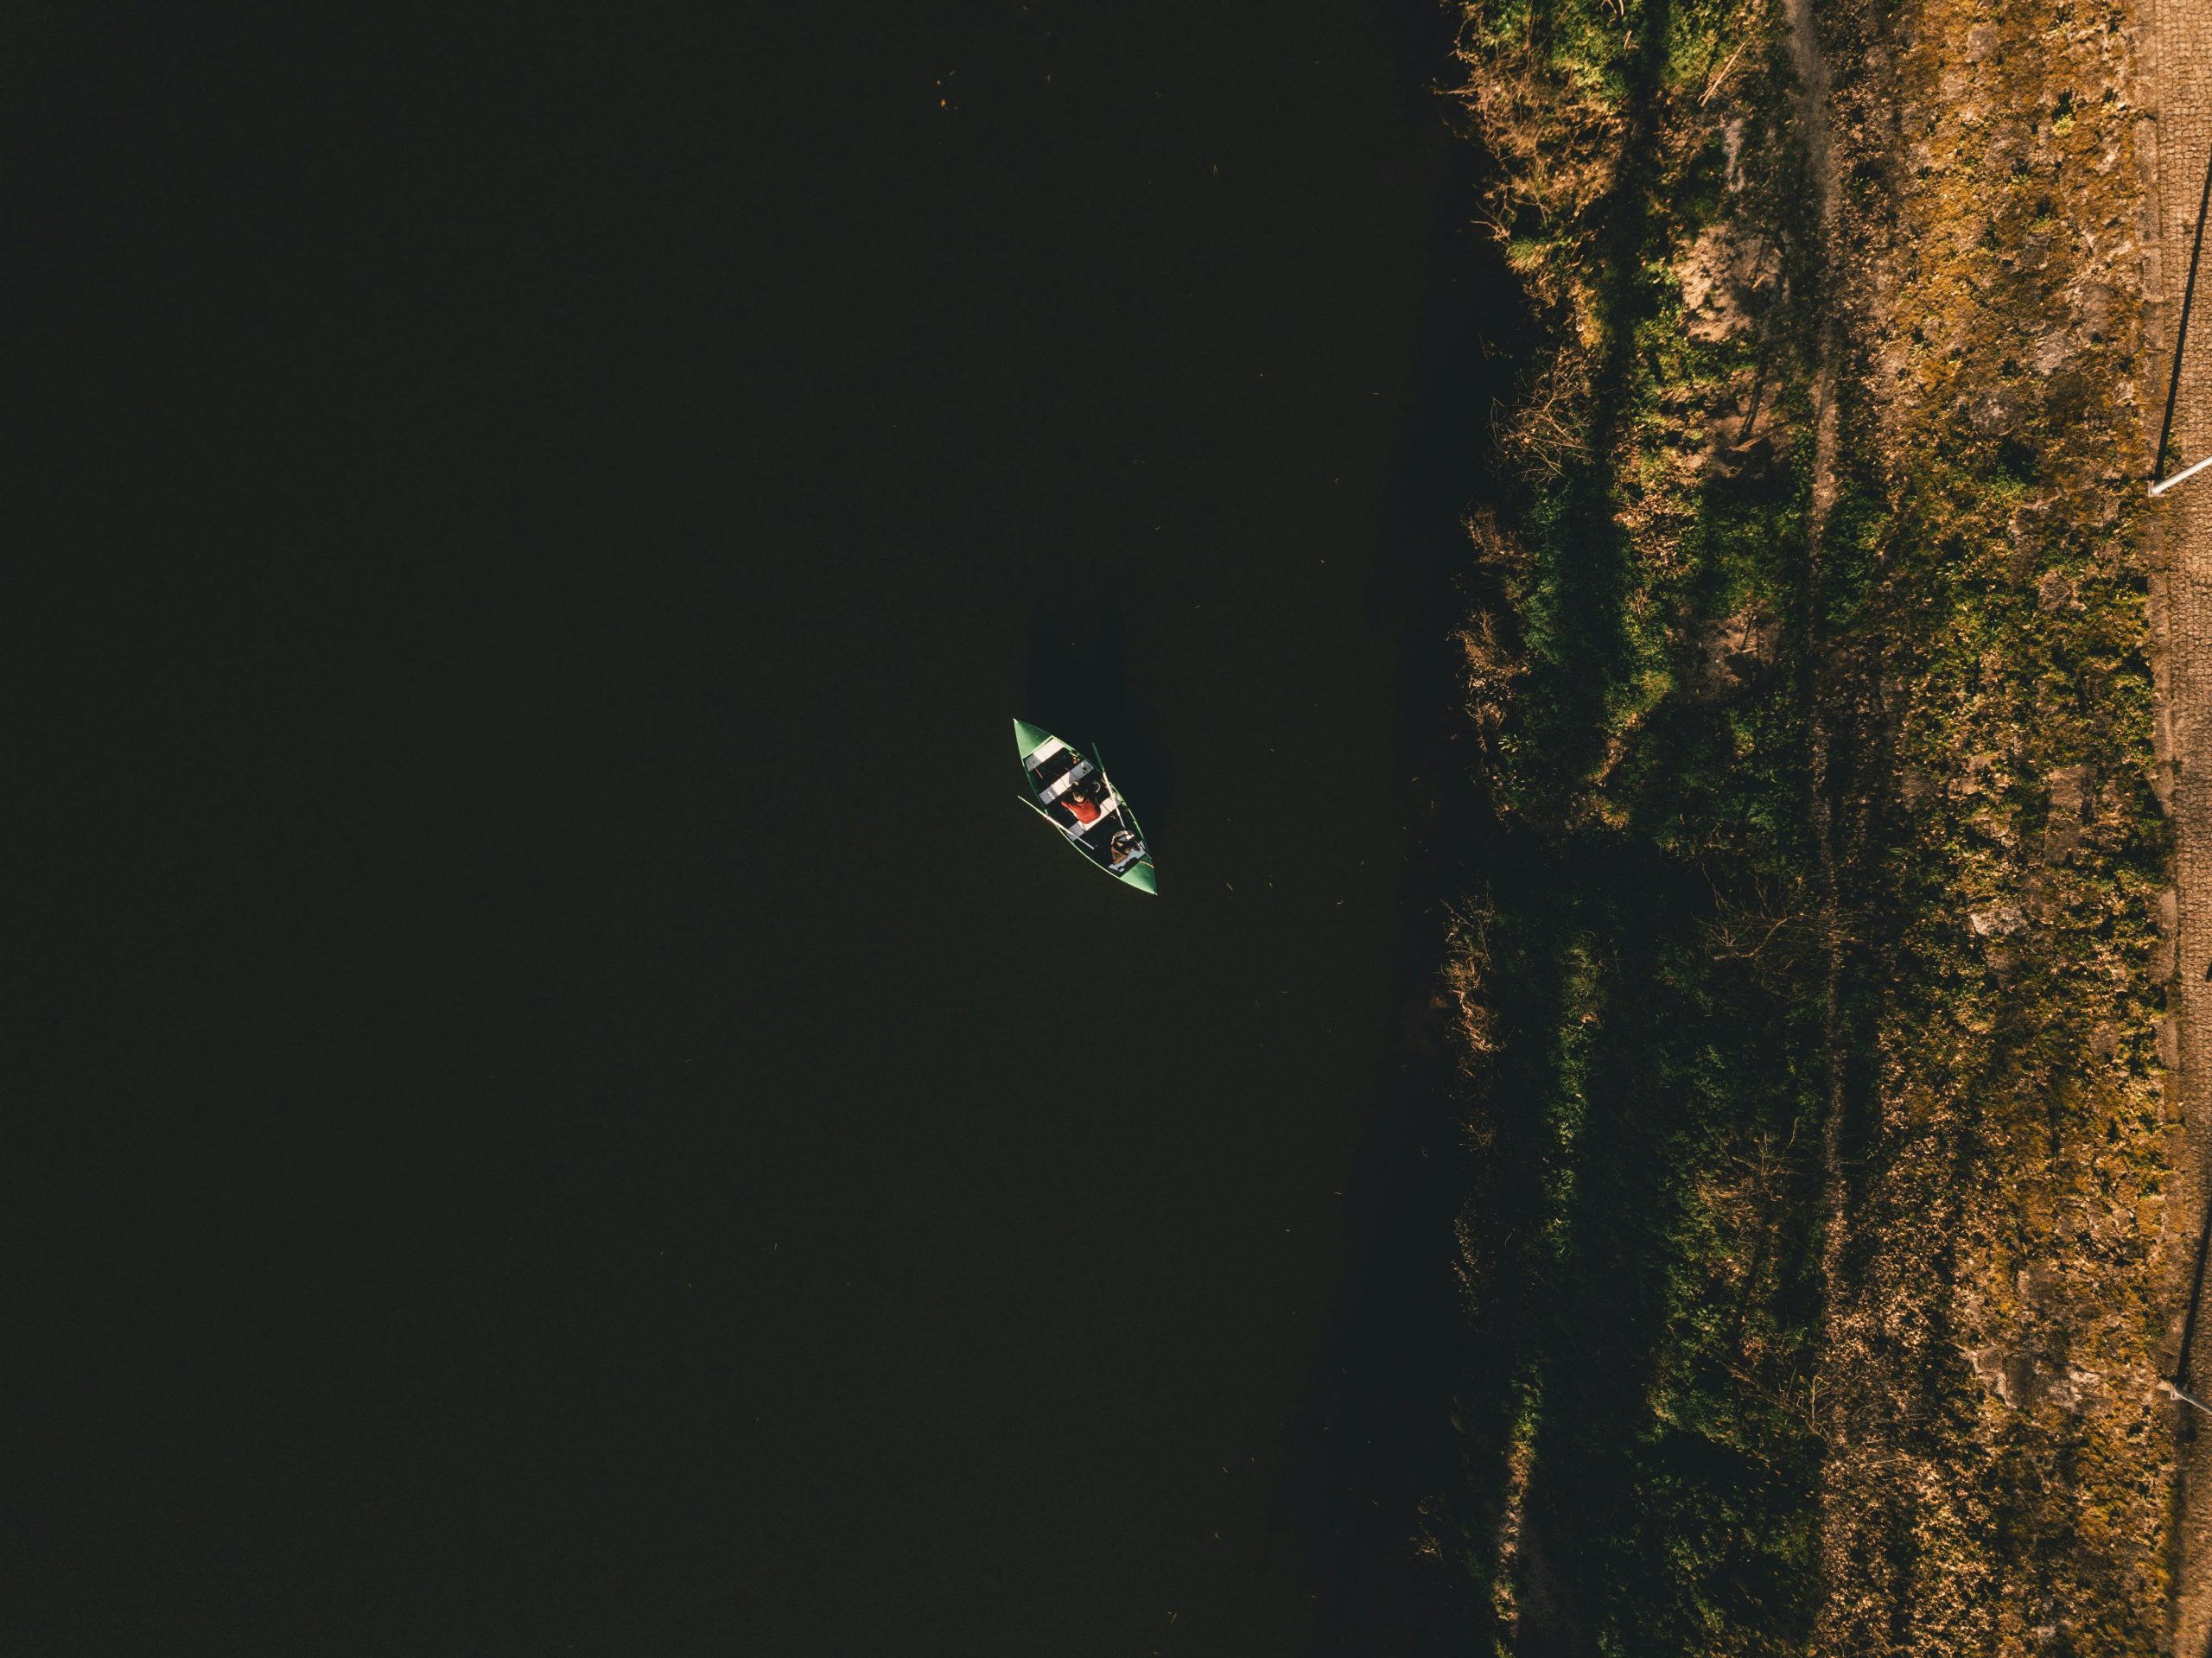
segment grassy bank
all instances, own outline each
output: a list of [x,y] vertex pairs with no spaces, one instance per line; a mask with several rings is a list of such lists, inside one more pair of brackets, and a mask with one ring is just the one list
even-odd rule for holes
[[[2153,789],[2145,557],[2122,480],[2138,461],[2127,111],[2109,20],[1917,4],[1885,16],[1825,13],[1840,200],[1832,247],[1815,213],[1783,16],[1767,5],[1498,0],[1470,9],[1461,41],[1469,126],[1496,162],[1483,212],[1521,279],[1540,347],[1499,432],[1516,485],[1471,520],[1462,632],[1466,715],[1480,743],[1484,880],[1463,898],[1448,973],[1464,1034],[1468,1198],[1459,1229],[1474,1359],[1460,1393],[1461,1476],[1433,1504],[1430,1536],[1498,1650],[1744,1652],[2142,1648],[2159,1620],[2168,1423],[2152,1387],[2170,1276],[2158,1055],[2164,836]],[[1815,556],[1814,391],[1825,369],[1838,417]],[[1844,1226],[1824,1261],[1821,1218],[1834,1200]],[[1840,1129],[1840,1191],[1820,1151]]]

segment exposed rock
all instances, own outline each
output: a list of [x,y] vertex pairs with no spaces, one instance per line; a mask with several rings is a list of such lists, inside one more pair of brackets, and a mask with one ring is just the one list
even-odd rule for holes
[[1967,417],[1975,429],[1987,435],[2000,435],[2017,428],[2024,410],[2025,401],[2019,393],[2009,388],[2001,388],[1987,391],[1969,401],[1967,410]]
[[1685,328],[1691,339],[1710,341],[1725,340],[1747,334],[1769,302],[1776,287],[1778,264],[1772,245],[1763,237],[1717,224],[1707,226],[1683,256],[1681,266],[1681,290],[1687,315]]
[[1967,929],[1977,939],[2007,936],[2022,930],[2027,925],[2027,917],[2021,905],[2005,901],[1980,910],[1968,912]]
[[1979,794],[1993,792],[1999,785],[1996,766],[1999,757],[1993,751],[1968,755],[1961,773],[1951,781],[1949,791],[1955,798],[1965,799]]
[[2175,888],[2166,888],[2158,894],[2156,909],[2158,936],[2152,943],[2148,960],[2149,976],[2153,983],[2164,983],[2171,979],[2177,967],[2178,904]]
[[2017,844],[2018,839],[2010,814],[1993,805],[1985,805],[1969,816],[1966,824],[1975,835],[1997,846],[2009,848]]
[[2011,517],[2009,527],[2010,538],[2016,553],[2027,554],[2031,560],[2039,555],[2050,537],[2056,504],[2048,499],[2024,504],[2015,509]]
[[2100,1378],[2096,1373],[2078,1369],[2070,1365],[2061,1365],[2046,1381],[2040,1378],[2044,1398],[2055,1406],[2076,1414],[2082,1413],[2094,1402],[2092,1390]]
[[2025,907],[2032,923],[2038,925],[2049,925],[2058,918],[2061,906],[2052,882],[2045,872],[2037,871],[2030,873],[2025,883]]
[[2050,811],[2041,854],[2047,863],[2059,861],[2081,843],[2085,808],[2089,799],[2093,772],[2087,764],[2056,767],[2047,775],[2050,795]]
[[2072,295],[2080,333],[2089,340],[2101,340],[2111,328],[2113,314],[2118,297],[2111,287],[2097,283],[2086,283],[2076,289]]

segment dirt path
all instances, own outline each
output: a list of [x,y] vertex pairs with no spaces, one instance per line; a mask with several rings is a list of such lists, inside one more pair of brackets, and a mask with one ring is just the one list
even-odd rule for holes
[[[2167,618],[2165,748],[2174,765],[2181,961],[2178,1100],[2191,1186],[2186,1195],[2191,1236],[2202,1225],[2212,1185],[2212,477],[2201,477],[2163,499],[2159,511]],[[2209,150],[2212,152],[2212,0],[2147,0],[2141,102],[2156,115],[2150,181],[2156,226],[2145,263],[2149,331],[2160,352],[2171,348]],[[2175,1651],[2193,1658],[2212,1645],[2212,1423],[2183,1409],[2181,1515],[2177,1540]],[[2200,293],[2183,368],[2174,432],[2180,451],[2193,460],[2212,450],[2212,319]],[[2190,1356],[2189,1386],[2202,1398],[2212,1386],[2212,1353],[2200,1337]],[[2164,399],[2153,398],[2146,412],[2154,440]],[[2193,1264],[2186,1250],[2176,1252],[2183,1272]]]
[[[2168,746],[2177,772],[2175,797],[2181,939],[2179,1087],[2187,1145],[2184,1165],[2194,1175],[2188,1210],[2201,1226],[2212,1182],[2212,492],[2199,480],[2167,497],[2160,508],[2169,610]],[[2147,295],[2157,303],[2152,327],[2160,346],[2170,347],[2178,314],[2208,149],[2212,150],[2212,0],[2152,0],[2145,54],[2145,99],[2157,114],[2153,189],[2157,235],[2146,269]],[[2196,1655],[2212,1643],[2212,1434],[2201,1419],[2183,1421],[2182,1516],[2177,1536],[2176,1651]],[[2212,447],[2212,335],[2200,308],[2182,378],[2174,435],[2181,452],[2194,460]],[[2212,1385],[2212,1365],[2201,1342],[2191,1355],[2188,1386],[2201,1398]]]
[[[1829,770],[1828,689],[1818,665],[1810,714],[1810,815],[1818,851],[1823,951],[1823,1045],[1828,1058],[1827,1099],[1822,1133],[1821,1282],[1831,1319],[1841,1303],[1839,1288],[1847,1228],[1842,1145],[1846,1099],[1840,1057],[1843,937]],[[1818,204],[1823,261],[1833,268],[1839,204],[1836,170],[1827,119],[1833,83],[1813,16],[1813,0],[1785,0],[1791,55],[1802,87],[1798,110],[1809,182]],[[1837,365],[1840,352],[1841,309],[1831,298],[1821,332],[1814,378],[1815,436],[1808,543],[1810,608],[1819,629],[1823,612],[1826,525],[1837,495]],[[1846,1543],[1834,1527],[1822,1527],[1820,1572],[1827,1583],[1841,1581]]]

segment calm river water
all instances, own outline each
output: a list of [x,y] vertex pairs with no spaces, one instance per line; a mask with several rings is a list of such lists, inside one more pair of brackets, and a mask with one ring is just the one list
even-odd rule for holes
[[[124,726],[162,764],[117,786],[166,826],[114,902],[149,943],[71,968],[137,1010],[133,1038],[99,1051],[41,1156],[98,1196],[54,1299],[75,1322],[47,1380],[96,1421],[54,1486],[36,1628],[126,1639],[226,1616],[230,1650],[1039,1655],[1419,1650],[1435,1615],[1399,1549],[1433,1458],[1444,1240],[1418,1137],[1437,1080],[1416,1030],[1440,558],[1478,439],[1484,295],[1463,267],[1464,165],[1438,97],[1449,33],[1422,5],[1008,3],[857,15],[811,6],[721,39],[623,22],[404,41],[308,30],[261,47],[186,34],[142,43],[114,92],[124,147],[51,155],[86,199],[122,200],[106,345],[136,403],[92,386],[54,418],[125,422],[155,495],[89,507],[100,523],[220,525],[221,560],[176,569],[113,649],[164,667]],[[1156,900],[1102,880],[1016,803],[1013,715],[1103,748],[1154,843]]]

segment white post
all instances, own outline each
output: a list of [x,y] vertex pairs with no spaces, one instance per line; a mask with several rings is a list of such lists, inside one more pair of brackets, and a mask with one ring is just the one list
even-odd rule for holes
[[2212,467],[2212,456],[2207,456],[2177,473],[2152,486],[2150,489],[2151,497],[2156,498],[2209,467]]

